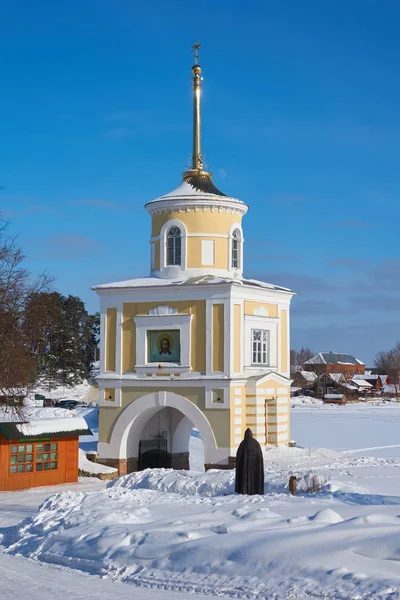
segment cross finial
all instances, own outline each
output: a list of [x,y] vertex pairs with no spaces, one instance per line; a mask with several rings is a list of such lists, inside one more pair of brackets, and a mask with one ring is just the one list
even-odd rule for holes
[[195,64],[198,64],[199,56],[199,55],[198,51],[201,46],[197,40],[192,47],[192,48],[194,51]]

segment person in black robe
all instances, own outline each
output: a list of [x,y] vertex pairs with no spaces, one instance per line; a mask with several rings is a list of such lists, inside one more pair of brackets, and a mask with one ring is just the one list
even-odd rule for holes
[[264,495],[264,467],[262,451],[259,442],[253,438],[252,431],[248,428],[246,429],[243,441],[240,444],[236,456],[236,471],[235,492],[240,494],[253,495],[257,494]]

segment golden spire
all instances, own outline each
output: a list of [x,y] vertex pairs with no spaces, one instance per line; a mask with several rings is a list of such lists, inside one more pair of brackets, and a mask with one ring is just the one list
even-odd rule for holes
[[201,78],[202,69],[199,63],[199,55],[198,51],[201,46],[197,40],[193,46],[195,63],[192,68],[192,76],[194,97],[193,116],[193,152],[191,156],[191,168],[183,173],[183,179],[193,187],[199,191],[220,196],[226,196],[222,192],[217,189],[212,181],[212,175],[208,170],[204,169],[203,160],[201,149],[201,113],[200,106],[201,86],[202,76]]
[[199,56],[198,51],[201,46],[197,40],[192,47],[194,51],[195,64],[192,68],[193,78],[194,105],[193,120],[193,149],[191,165],[191,170],[199,171],[203,170],[203,163],[201,149],[201,113],[200,106],[201,84],[202,79],[201,74],[202,70],[198,62]]

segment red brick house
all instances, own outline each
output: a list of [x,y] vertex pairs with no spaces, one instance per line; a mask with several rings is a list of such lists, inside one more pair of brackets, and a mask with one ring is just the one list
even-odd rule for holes
[[304,363],[304,370],[313,372],[319,375],[337,373],[342,373],[346,379],[352,379],[354,375],[361,375],[365,374],[365,364],[361,361],[351,355],[347,354],[328,352],[320,352]]

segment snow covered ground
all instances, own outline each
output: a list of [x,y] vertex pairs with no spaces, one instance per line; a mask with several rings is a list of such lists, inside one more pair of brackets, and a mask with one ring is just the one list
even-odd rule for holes
[[[0,555],[0,577],[5,577],[6,598],[23,598],[24,594],[7,596],[8,574],[22,570],[28,584],[30,572],[49,587],[58,583],[63,591],[86,590],[85,598],[101,598],[124,597],[126,592],[135,584],[134,598],[184,598],[192,593],[259,600],[266,598],[298,599],[315,598],[395,600],[400,597],[400,442],[399,438],[400,404],[380,403],[343,406],[297,405],[293,408],[291,437],[297,441],[298,448],[267,448],[265,452],[266,484],[264,497],[241,497],[233,494],[233,473],[229,471],[202,472],[202,444],[195,431],[191,443],[191,472],[176,472],[165,470],[141,472],[105,484],[101,482],[85,482],[64,488],[0,494],[0,532],[4,553]],[[307,487],[310,472],[316,475],[321,487],[317,494],[300,493],[294,498],[287,493],[289,475],[296,474],[301,490]],[[90,427],[96,431],[96,410],[86,412]],[[59,492],[45,500],[52,491]]]

